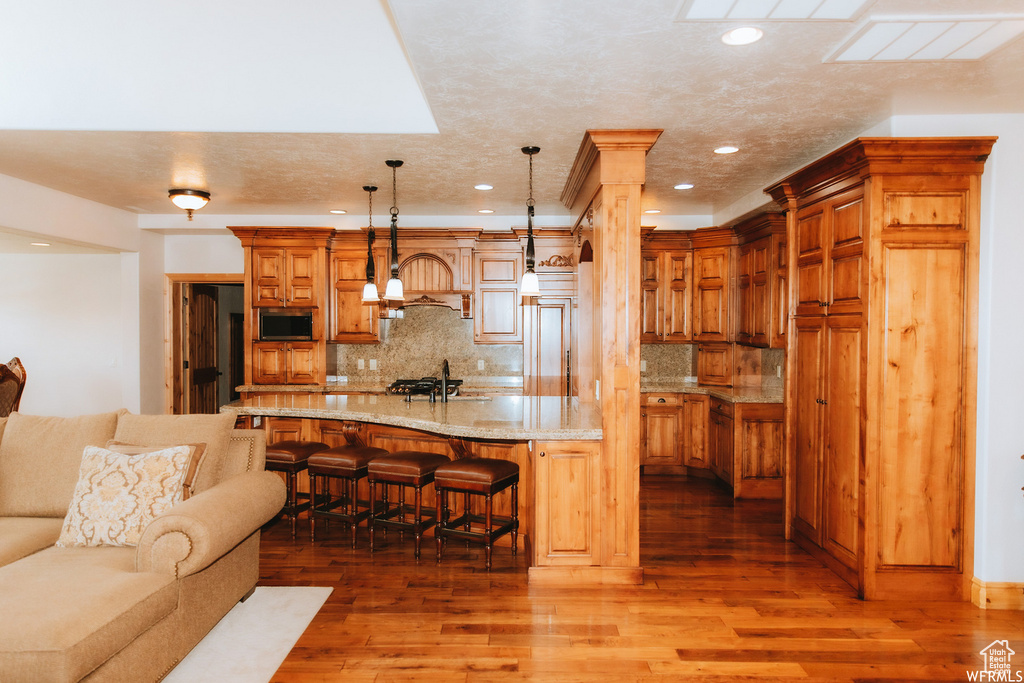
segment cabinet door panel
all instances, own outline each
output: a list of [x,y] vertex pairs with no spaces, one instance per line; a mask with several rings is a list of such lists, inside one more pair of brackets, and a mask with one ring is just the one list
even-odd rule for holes
[[799,213],[796,220],[797,244],[797,258],[792,276],[795,277],[796,315],[804,316],[811,315],[823,315],[825,311],[821,305],[827,298],[825,289],[823,233],[823,209],[816,206],[813,210]]
[[253,306],[259,307],[268,306],[285,306],[285,294],[284,290],[285,270],[284,251],[279,248],[252,248]]
[[488,288],[479,290],[476,299],[477,318],[474,322],[475,341],[479,343],[505,343],[522,341],[521,327],[519,322],[521,314],[521,299],[517,288]]
[[794,341],[796,398],[793,408],[795,419],[793,438],[794,458],[792,477],[794,482],[793,523],[798,530],[816,543],[820,543],[821,431],[821,379],[824,368],[823,364],[824,324],[822,319],[797,319]]
[[598,564],[596,541],[598,509],[600,442],[536,442],[537,456],[535,474],[536,505],[535,512],[535,562],[541,566]]
[[685,464],[690,467],[707,468],[711,465],[708,460],[709,416],[709,398],[704,395],[692,395],[688,394],[684,396],[683,411],[683,435],[685,459]]
[[883,256],[886,272],[884,358],[878,360],[884,370],[881,424],[879,489],[900,492],[884,500],[879,511],[879,564],[959,568],[963,538],[963,502],[972,492],[963,490],[965,452],[964,415],[961,402],[964,391],[965,346],[969,316],[966,281],[967,245],[953,243],[943,248],[899,244],[885,247]]
[[691,337],[691,318],[690,309],[692,296],[690,292],[692,253],[667,253],[667,286],[665,292],[664,334],[666,341],[688,341]]
[[825,388],[825,408],[823,466],[823,546],[838,559],[852,568],[855,564],[858,544],[859,490],[863,445],[861,432],[863,383],[862,376],[863,336],[860,316],[828,318],[827,341],[827,382]]
[[642,412],[642,426],[644,430],[644,441],[641,451],[641,465],[681,465],[681,411],[677,408],[665,408],[647,407]]
[[297,384],[316,384],[320,383],[319,353],[318,344],[314,342],[290,342],[288,346],[288,383]]
[[317,257],[318,253],[317,249],[302,249],[290,248],[285,251],[287,282],[286,305],[300,307],[317,307],[319,303],[317,292],[319,285]]
[[657,285],[652,286],[644,282],[641,287],[641,341],[650,342],[657,342],[662,340],[661,322],[663,318],[661,307],[661,290]]
[[731,334],[728,326],[729,316],[730,257],[731,247],[716,247],[695,250],[693,257],[694,279],[694,309],[693,338],[697,341],[730,341]]
[[283,384],[287,382],[287,356],[286,345],[281,343],[266,343],[253,343],[252,348],[253,380],[254,384]]
[[863,309],[863,294],[866,283],[863,267],[864,232],[866,228],[864,223],[862,190],[858,189],[839,196],[830,202],[830,221],[831,237],[829,247],[829,314],[861,313]]
[[771,319],[770,342],[770,347],[784,349],[786,345],[786,337],[788,325],[788,267],[787,240],[781,236],[775,236],[773,240],[773,268],[769,270],[772,290],[770,308]]
[[328,340],[347,343],[358,342],[372,342],[377,340],[376,306],[362,304],[362,290],[365,283],[365,253],[335,253],[331,255],[329,267],[331,302],[328,333]]

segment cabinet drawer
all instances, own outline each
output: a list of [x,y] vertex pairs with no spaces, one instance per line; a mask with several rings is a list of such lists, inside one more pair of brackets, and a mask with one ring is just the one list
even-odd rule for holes
[[734,417],[734,407],[733,403],[717,398],[711,396],[710,403],[710,411],[730,418]]
[[681,405],[682,401],[682,395],[675,393],[646,393],[642,395],[642,405]]

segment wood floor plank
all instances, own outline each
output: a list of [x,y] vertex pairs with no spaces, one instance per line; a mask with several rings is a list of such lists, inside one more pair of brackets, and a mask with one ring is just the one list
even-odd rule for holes
[[433,559],[431,542],[425,542],[423,558],[414,560],[411,541],[391,535],[388,542],[371,555],[362,530],[355,551],[348,546],[348,533],[337,524],[319,533],[313,545],[302,533],[292,541],[288,523],[276,523],[263,532],[260,585],[320,585],[335,589],[273,678],[280,683],[426,681],[529,681],[568,683],[784,681],[807,683],[859,681],[967,680],[966,672],[983,666],[979,651],[995,639],[1007,639],[1018,653],[1024,648],[1024,619],[1020,612],[981,611],[968,603],[863,602],[847,583],[782,536],[782,507],[780,501],[735,501],[711,481],[653,476],[641,480],[641,561],[646,577],[642,586],[529,587],[525,552],[513,558],[507,548],[496,549],[494,571],[485,572],[481,549],[450,548],[441,566]]

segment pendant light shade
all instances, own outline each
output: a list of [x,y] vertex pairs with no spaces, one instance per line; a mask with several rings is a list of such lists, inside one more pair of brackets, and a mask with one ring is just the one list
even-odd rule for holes
[[396,169],[404,164],[402,160],[387,160],[385,164],[393,170],[393,203],[390,209],[391,216],[390,233],[391,266],[390,271],[390,278],[387,283],[384,296],[385,300],[391,302],[404,302],[404,288],[399,276],[397,244],[397,220],[399,211],[397,205]]
[[533,221],[535,209],[533,195],[533,170],[532,163],[533,155],[540,152],[540,147],[528,146],[520,150],[529,156],[529,193],[527,204],[528,227],[526,253],[525,252],[526,269],[521,282],[520,293],[523,297],[533,297],[540,296],[539,281],[534,269],[535,263],[535,248],[533,230]]
[[373,304],[379,302],[379,294],[375,282],[375,270],[372,246],[375,239],[375,232],[372,223],[372,193],[377,190],[376,186],[367,185],[363,186],[363,190],[367,192],[369,198],[367,243],[368,247],[366,267],[366,281],[362,295],[362,304]]

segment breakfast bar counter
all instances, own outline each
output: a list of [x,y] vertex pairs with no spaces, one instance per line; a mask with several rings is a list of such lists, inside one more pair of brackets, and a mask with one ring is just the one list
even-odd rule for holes
[[599,441],[602,437],[600,409],[594,405],[582,404],[576,399],[551,396],[453,396],[447,402],[431,402],[424,396],[414,396],[410,402],[403,396],[380,395],[338,395],[296,392],[260,394],[222,406],[221,412],[234,412],[240,416],[284,417],[352,421],[418,430],[446,437],[501,441],[525,441],[534,440],[557,441]]

